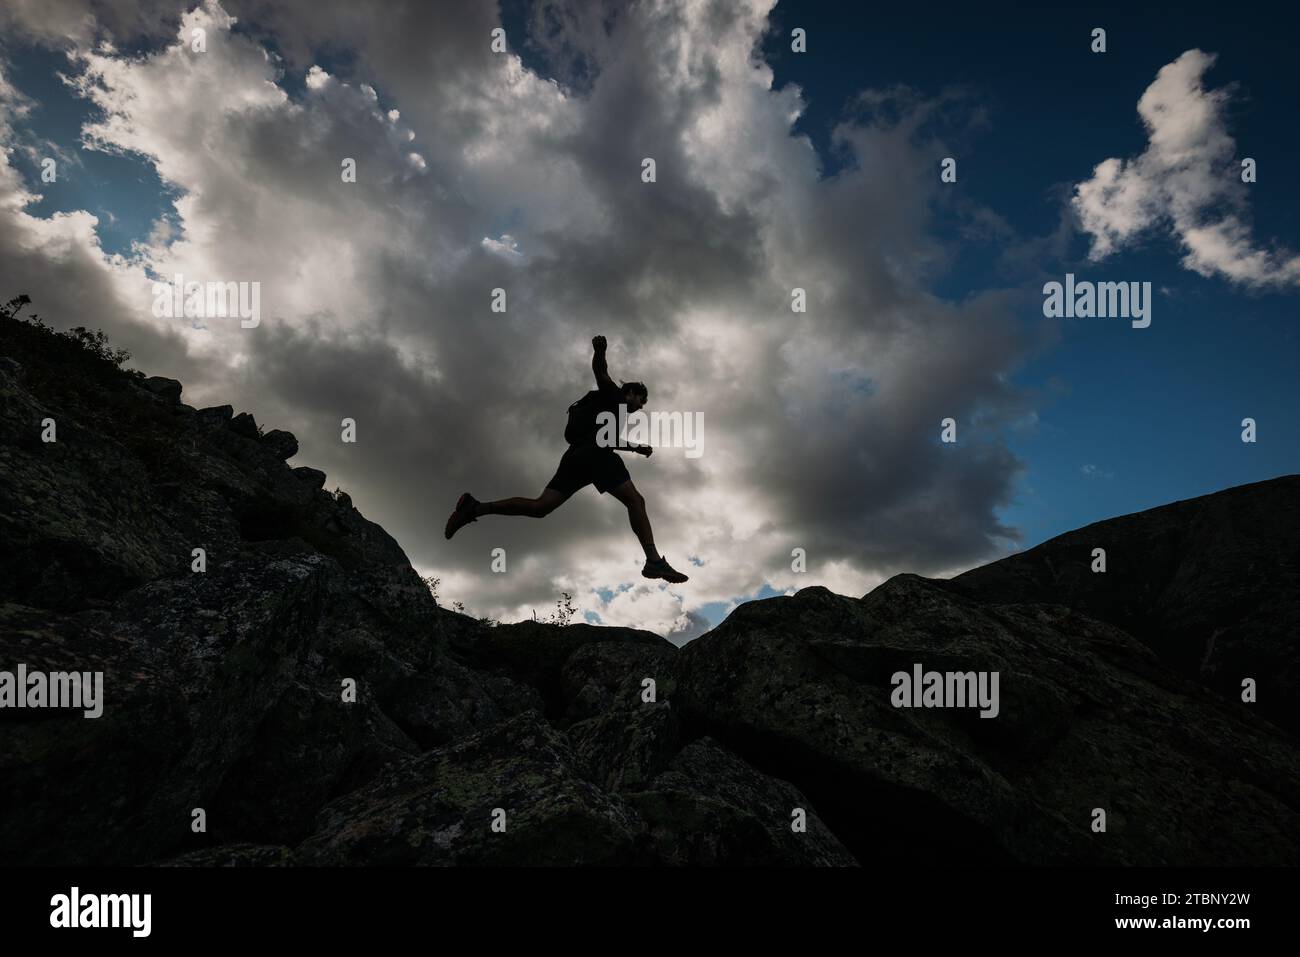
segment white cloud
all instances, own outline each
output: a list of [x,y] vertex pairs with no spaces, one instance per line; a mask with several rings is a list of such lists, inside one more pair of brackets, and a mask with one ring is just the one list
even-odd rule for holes
[[1287,250],[1262,248],[1252,237],[1248,214],[1248,186],[1242,182],[1236,143],[1228,133],[1225,113],[1231,97],[1227,89],[1208,90],[1203,77],[1215,61],[1215,56],[1193,48],[1162,68],[1137,105],[1148,135],[1147,149],[1135,159],[1108,158],[1096,166],[1092,178],[1076,186],[1072,203],[1084,229],[1092,236],[1091,259],[1100,260],[1133,242],[1150,228],[1168,228],[1187,250],[1181,264],[1205,277],[1217,275],[1248,286],[1283,287],[1300,284],[1300,256]]
[[498,239],[493,239],[489,237],[484,237],[481,242],[483,248],[510,261],[520,260],[521,256],[517,240],[508,234],[504,234]]
[[310,67],[305,79],[305,84],[308,89],[313,90],[319,90],[323,88],[330,82],[331,78],[329,74],[316,64]]

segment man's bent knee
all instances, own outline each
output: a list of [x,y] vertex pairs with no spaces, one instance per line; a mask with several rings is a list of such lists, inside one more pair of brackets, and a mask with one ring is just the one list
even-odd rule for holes
[[645,500],[630,479],[610,490],[611,494],[620,501],[630,510],[644,509]]

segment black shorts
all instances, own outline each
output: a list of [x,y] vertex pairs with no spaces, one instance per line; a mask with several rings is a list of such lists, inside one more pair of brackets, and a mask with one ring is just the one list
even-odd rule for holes
[[612,449],[591,444],[569,446],[563,456],[555,474],[545,487],[556,490],[568,496],[589,484],[594,484],[599,493],[603,494],[629,480],[631,476],[620,456]]

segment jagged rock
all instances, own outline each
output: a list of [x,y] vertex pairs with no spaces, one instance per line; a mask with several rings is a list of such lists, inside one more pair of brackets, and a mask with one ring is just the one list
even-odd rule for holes
[[327,478],[326,473],[320,470],[304,466],[291,469],[293,476],[304,482],[309,483],[311,487],[318,489],[322,489]]
[[502,676],[477,673],[450,659],[443,659],[435,668],[397,680],[387,690],[385,707],[402,730],[425,749],[434,748],[509,717],[543,707],[541,696],[535,689]]
[[667,666],[678,649],[669,643],[655,643],[638,640],[593,642],[577,647],[567,658],[561,668],[561,694],[566,704],[565,716],[575,721],[601,714],[615,708],[629,708],[640,705],[644,679],[654,679],[657,701],[670,698],[674,687],[671,669]]
[[294,865],[292,848],[280,845],[234,844],[198,850],[164,861],[157,862],[152,866],[173,867],[285,867]]
[[230,422],[233,415],[233,407],[229,405],[215,406],[198,409],[195,414],[196,419],[204,424],[215,425],[224,425]]
[[[32,671],[103,671],[103,714],[90,720],[80,711],[4,711],[0,745],[0,862],[7,866],[89,865],[139,863],[156,855],[140,847],[138,809],[147,805],[167,768],[175,766],[184,753],[183,740],[172,732],[185,722],[184,699],[168,674],[154,670],[130,642],[117,640],[115,619],[107,612],[91,610],[71,615],[10,603],[0,604],[0,668],[11,671],[23,663]],[[154,826],[179,823],[153,819]]]
[[258,426],[254,417],[251,413],[241,413],[233,417],[227,425],[228,429],[236,435],[255,440],[259,438]]
[[[0,596],[10,601],[55,609],[84,607],[86,601],[108,598],[180,566],[190,548],[181,532],[162,519],[155,509],[147,462],[131,452],[129,444],[141,437],[138,432],[121,443],[96,431],[93,411],[37,399],[13,379],[0,380],[0,542]],[[40,443],[32,426],[48,414],[58,421],[60,442]]]
[[[742,866],[856,866],[858,862],[815,813],[807,798],[789,783],[763,775],[708,737],[689,743],[647,789],[626,796],[645,822],[660,865]],[[795,809],[804,810],[807,831],[793,831]],[[871,807],[862,807],[862,814],[872,813]]]
[[652,778],[665,768],[677,752],[680,745],[680,725],[668,702],[656,702],[639,706],[610,711],[572,725],[566,731],[583,775],[608,791],[633,790],[646,787]]
[[[6,712],[0,743],[0,863],[129,864],[183,852],[189,809],[201,805],[210,813],[209,841],[293,844],[304,836],[316,807],[366,782],[388,763],[419,753],[420,744],[470,732],[537,705],[536,692],[463,666],[447,651],[444,617],[393,538],[351,509],[315,489],[269,455],[249,454],[248,442],[224,429],[198,429],[134,389],[108,400],[106,384],[90,377],[42,375],[39,399],[12,378],[0,377],[0,599],[0,663],[104,671],[106,712],[95,721],[68,714]],[[25,442],[33,413],[52,413],[60,422],[60,443]],[[431,681],[442,696],[432,706],[411,697]],[[342,701],[344,679],[357,682],[356,703]],[[197,546],[206,550],[206,572],[191,571]],[[437,725],[428,714],[453,715]]]
[[140,387],[149,392],[171,402],[178,402],[182,393],[182,384],[176,380],[157,376],[153,376],[144,379],[139,382]]
[[[951,579],[952,589],[985,602],[1047,602],[1065,605],[1118,626],[1154,651],[1165,665],[1220,692],[1228,701],[1240,701],[1243,678],[1254,678],[1259,686],[1258,711],[1293,732],[1300,732],[1300,647],[1296,639],[1296,622],[1300,621],[1300,476],[1286,476],[1101,522],[1059,536],[1033,549]],[[1094,548],[1105,548],[1106,572],[1092,572]]]
[[[246,442],[224,429],[194,429],[190,423],[196,418],[217,421],[231,413],[229,405],[201,410],[192,417],[176,417],[140,397],[139,401],[108,400],[102,385],[88,377],[42,377],[47,391],[39,399],[15,380],[5,380],[0,411],[0,533],[7,547],[0,552],[0,595],[24,604],[71,610],[114,597],[161,576],[189,572],[193,548],[200,546],[213,555],[235,555],[244,543],[297,537],[332,558],[379,590],[365,600],[382,601],[399,617],[415,607],[426,620],[438,612],[393,538],[352,510],[350,504],[322,497],[271,456],[250,454]],[[34,439],[31,424],[51,414],[60,424],[60,442],[46,444]]]
[[[318,831],[296,849],[296,860],[307,865],[371,864],[376,865],[611,865],[637,863],[638,817],[616,796],[607,794],[580,776],[565,737],[551,729],[537,712],[530,712],[385,772],[369,786],[337,800],[320,813]],[[491,825],[497,808],[505,811],[505,831],[495,832]]]
[[[679,683],[672,704],[682,709],[688,729],[710,733],[759,769],[797,783],[845,845],[863,861],[928,863],[1293,864],[1300,862],[1300,768],[1293,742],[1266,722],[1161,668],[1153,653],[1123,631],[1057,605],[982,605],[937,582],[901,574],[858,601],[819,588],[741,606],[717,629],[687,646],[673,661]],[[1000,672],[1000,713],[990,720],[967,708],[906,709],[893,706],[891,676],[920,662],[926,670]],[[1090,831],[1091,810],[1108,809],[1108,830],[1104,836]]]
[[0,371],[15,376],[21,372],[22,368],[21,364],[17,361],[7,356],[0,356]]
[[[177,850],[168,844],[186,833],[168,824],[189,815],[188,808],[204,807],[210,816],[208,837],[215,841],[293,842],[305,836],[311,810],[372,777],[386,763],[419,750],[384,713],[364,671],[337,672],[324,654],[334,628],[364,613],[347,594],[342,569],[330,558],[268,542],[206,572],[162,579],[125,594],[107,614],[113,640],[99,638],[108,625],[88,631],[73,621],[54,621],[19,649],[0,636],[0,660],[67,659],[63,667],[91,668],[96,641],[115,654],[96,669],[105,671],[105,715],[91,722],[76,715],[26,716],[8,730],[17,764],[5,763],[4,822],[32,822],[20,808],[30,804],[77,819],[76,789],[48,791],[34,800],[27,790],[42,786],[49,768],[69,761],[83,764],[87,787],[93,779],[103,817],[87,823],[77,848],[87,863],[155,858]],[[20,842],[39,860],[53,834],[35,831]],[[359,684],[355,705],[344,704],[341,694],[345,677]],[[85,735],[112,740],[112,748],[91,749]],[[37,757],[35,741],[45,742],[38,762],[28,763],[19,756]],[[77,831],[80,819],[55,829]],[[90,757],[102,753],[102,767]]]
[[[292,433],[278,429],[267,432],[261,436],[261,444],[283,461],[296,456],[299,446],[296,438]],[[322,472],[322,484],[325,477]]]

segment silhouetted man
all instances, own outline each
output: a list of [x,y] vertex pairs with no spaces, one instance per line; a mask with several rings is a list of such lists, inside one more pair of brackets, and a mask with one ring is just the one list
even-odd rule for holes
[[656,550],[644,499],[633,483],[626,467],[615,451],[631,451],[649,457],[653,450],[648,446],[609,446],[597,444],[601,413],[609,413],[619,423],[619,406],[626,405],[628,415],[643,408],[648,398],[647,386],[639,382],[626,382],[620,388],[609,376],[605,357],[606,337],[596,336],[592,341],[594,351],[592,367],[598,387],[569,406],[565,437],[569,445],[554,476],[538,498],[515,497],[491,502],[479,502],[468,492],[462,494],[446,524],[445,535],[448,540],[464,525],[490,514],[543,517],[563,503],[575,492],[589,484],[594,484],[599,494],[610,493],[627,507],[631,526],[644,548],[646,560],[642,573],[644,577],[678,583],[687,581],[688,577],[673,569]]

